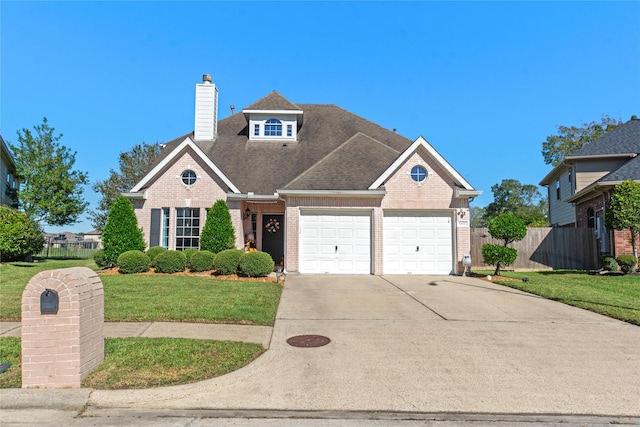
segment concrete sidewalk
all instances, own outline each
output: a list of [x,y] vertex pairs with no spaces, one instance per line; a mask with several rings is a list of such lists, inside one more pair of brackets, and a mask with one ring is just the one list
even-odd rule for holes
[[[628,417],[632,424],[640,421],[640,327],[473,278],[446,276],[308,276],[290,275],[284,288],[269,350],[247,367],[221,377],[189,385],[142,390],[1,390],[3,408],[77,408],[83,416],[98,417],[120,411],[147,411],[159,413],[192,413],[200,411],[335,411],[343,413],[502,414],[550,414]],[[303,334],[325,335],[332,340],[327,346],[315,348],[295,348],[286,343],[287,338]]]
[[[109,338],[132,337],[168,337],[202,339],[224,340],[257,343],[262,344],[265,349],[269,348],[273,328],[266,326],[234,325],[220,324],[188,323],[162,322],[105,322],[104,327],[104,335]],[[19,322],[0,322],[0,336],[7,336],[20,337],[21,328]]]

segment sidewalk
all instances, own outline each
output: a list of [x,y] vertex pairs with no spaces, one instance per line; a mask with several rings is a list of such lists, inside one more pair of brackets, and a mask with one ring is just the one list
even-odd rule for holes
[[[262,344],[265,349],[269,349],[273,327],[262,326],[192,323],[158,322],[105,322],[104,327],[104,335],[108,338],[139,337],[165,337],[222,340],[256,343]],[[20,337],[21,328],[19,322],[0,322],[0,336],[5,337],[9,336]]]

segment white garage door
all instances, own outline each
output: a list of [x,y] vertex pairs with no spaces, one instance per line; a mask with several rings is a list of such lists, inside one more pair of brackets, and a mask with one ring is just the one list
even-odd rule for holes
[[302,213],[301,218],[300,250],[299,269],[300,273],[367,274],[371,274],[371,216],[367,213],[336,214],[328,213]]
[[429,214],[385,213],[383,222],[384,244],[383,256],[384,260],[383,264],[384,274],[450,274],[453,266],[452,221],[451,217],[443,214]]

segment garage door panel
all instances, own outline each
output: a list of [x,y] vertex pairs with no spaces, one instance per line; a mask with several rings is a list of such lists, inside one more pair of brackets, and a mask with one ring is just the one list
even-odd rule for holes
[[383,221],[383,253],[384,261],[383,266],[385,274],[449,274],[452,269],[453,254],[452,239],[452,220],[450,216],[440,214],[418,213],[385,213]]
[[[328,273],[367,274],[371,273],[371,219],[370,214],[359,213],[341,214],[309,214],[301,214],[300,254],[299,267],[300,273]],[[309,228],[315,229],[316,233],[308,233]],[[316,246],[320,249],[315,251],[309,249]]]

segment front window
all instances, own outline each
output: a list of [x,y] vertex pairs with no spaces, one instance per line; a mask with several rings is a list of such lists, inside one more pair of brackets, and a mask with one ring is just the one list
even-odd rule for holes
[[176,215],[176,250],[182,250],[190,248],[199,249],[199,237],[200,209],[196,208],[178,208]]
[[259,136],[260,134],[260,124],[254,124],[254,136]]
[[266,121],[265,126],[265,136],[282,136],[282,124],[280,120],[274,119],[270,119]]
[[170,209],[168,208],[163,208],[162,239],[162,246],[166,248],[168,248],[169,242],[169,213]]
[[427,172],[425,168],[421,166],[414,166],[411,170],[410,175],[413,181],[420,183],[424,181],[427,177]]
[[595,220],[595,213],[593,208],[588,208],[587,210],[588,228],[595,228],[596,223]]
[[559,200],[560,200],[560,181],[561,180],[557,179],[555,184],[556,190],[556,199]]

